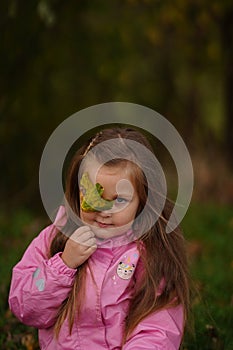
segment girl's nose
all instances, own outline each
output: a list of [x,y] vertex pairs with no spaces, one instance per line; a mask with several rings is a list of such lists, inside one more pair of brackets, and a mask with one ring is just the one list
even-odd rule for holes
[[110,217],[112,213],[112,211],[110,208],[109,210],[105,210],[98,212],[99,215],[103,217]]

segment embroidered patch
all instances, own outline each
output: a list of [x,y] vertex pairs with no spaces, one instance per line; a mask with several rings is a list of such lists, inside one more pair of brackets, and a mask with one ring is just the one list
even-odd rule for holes
[[130,262],[130,257],[129,257],[125,260],[127,261],[120,261],[117,268],[117,275],[122,279],[126,280],[130,279],[133,274],[133,273],[135,269],[135,264]]
[[38,291],[43,291],[45,287],[45,280],[43,279],[38,279],[35,284],[36,284]]
[[40,268],[37,268],[33,273],[33,278],[37,278],[40,272]]

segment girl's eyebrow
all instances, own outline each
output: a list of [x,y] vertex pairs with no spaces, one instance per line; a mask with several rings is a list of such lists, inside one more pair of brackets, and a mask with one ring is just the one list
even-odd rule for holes
[[130,192],[118,192],[120,193],[116,193],[113,197],[114,200],[118,198],[132,199],[130,198],[132,198],[134,194]]

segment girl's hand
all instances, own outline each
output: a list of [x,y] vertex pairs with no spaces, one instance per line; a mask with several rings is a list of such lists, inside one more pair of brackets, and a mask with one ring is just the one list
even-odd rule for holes
[[94,234],[88,226],[82,226],[75,231],[66,242],[65,248],[61,256],[62,259],[67,266],[71,268],[76,268],[86,261],[94,252],[97,248],[96,240]]

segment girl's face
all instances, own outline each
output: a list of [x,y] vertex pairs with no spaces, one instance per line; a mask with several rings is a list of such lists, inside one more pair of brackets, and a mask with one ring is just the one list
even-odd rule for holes
[[89,177],[93,184],[98,183],[105,189],[102,195],[102,199],[114,201],[111,209],[101,211],[89,212],[81,210],[81,219],[86,225],[90,226],[96,237],[105,239],[121,235],[127,231],[132,226],[139,204],[139,197],[135,185],[133,185],[131,174],[133,169],[129,162],[126,162],[111,166],[104,165],[98,169],[97,165],[86,166],[86,172],[88,173]]

